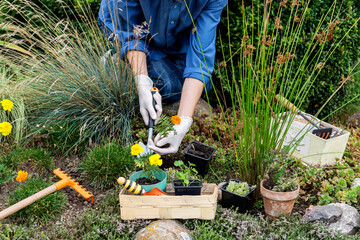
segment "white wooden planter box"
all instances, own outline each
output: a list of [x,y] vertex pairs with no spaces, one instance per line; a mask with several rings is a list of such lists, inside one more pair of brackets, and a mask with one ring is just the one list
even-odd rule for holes
[[[290,143],[296,141],[293,139],[299,139],[305,134],[293,154],[293,156],[300,158],[304,162],[308,164],[313,166],[317,166],[334,165],[337,160],[341,160],[343,156],[347,143],[350,133],[337,127],[325,122],[321,122],[321,127],[333,128],[333,132],[336,131],[342,132],[341,134],[329,139],[324,139],[312,134],[312,129],[316,128],[309,123],[305,124],[306,120],[304,120],[301,116],[297,115],[297,118],[293,122],[290,127],[285,137],[284,144],[282,145],[287,145]],[[310,119],[314,118],[311,114],[306,114]],[[316,118],[315,123],[321,121]]]

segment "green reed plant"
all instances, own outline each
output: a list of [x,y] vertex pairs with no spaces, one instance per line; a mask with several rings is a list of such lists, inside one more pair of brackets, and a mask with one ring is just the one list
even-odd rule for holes
[[[282,1],[278,9],[272,9],[272,1],[243,1],[239,10],[243,28],[234,33],[228,24],[227,34],[230,58],[225,59],[219,64],[223,67],[219,70],[220,78],[224,78],[223,85],[231,94],[227,98],[231,104],[226,108],[222,105],[220,91],[214,91],[221,108],[233,146],[234,158],[236,159],[228,164],[229,170],[234,172],[241,179],[251,184],[259,185],[260,181],[264,176],[266,168],[264,161],[267,154],[283,145],[285,136],[296,114],[289,112],[285,115],[287,109],[274,99],[277,94],[291,100],[296,106],[301,107],[309,92],[315,87],[314,83],[320,72],[326,69],[329,57],[344,39],[348,31],[341,35],[337,35],[336,29],[341,26],[341,22],[347,20],[345,16],[341,15],[341,11],[335,12],[335,6],[342,3],[335,0],[329,11],[323,13],[318,25],[310,35],[304,35],[302,27],[309,13],[308,1]],[[294,61],[297,57],[298,44],[303,41],[308,41],[308,46],[300,61]],[[286,147],[293,151],[303,136],[299,135]],[[241,35],[241,42],[235,43],[230,40],[231,33]],[[349,73],[343,73],[343,79],[339,74],[339,81],[343,80],[344,84],[352,78]],[[200,44],[201,44],[201,36],[197,36]],[[359,20],[350,27],[355,27]],[[324,51],[325,44],[329,50]],[[224,40],[220,39],[221,47]],[[340,84],[339,89],[344,85]]]
[[[233,122],[235,127],[229,129],[233,139],[236,160],[233,168],[243,180],[253,184],[258,184],[263,177],[266,169],[264,162],[266,155],[279,146],[283,145],[285,136],[296,114],[288,112],[285,117],[282,113],[288,110],[275,101],[275,95],[279,94],[292,101],[296,106],[301,107],[309,92],[317,86],[312,85],[321,71],[326,68],[327,61],[329,57],[346,35],[336,36],[336,27],[342,21],[346,21],[346,16],[341,16],[340,12],[334,12],[335,4],[342,4],[335,1],[329,11],[324,13],[315,31],[311,33],[310,37],[303,36],[302,27],[309,11],[308,5],[310,1],[283,1],[278,9],[272,9],[272,1],[262,2],[253,0],[251,4],[243,2],[240,10],[243,24],[241,43],[234,51],[229,41],[229,46],[232,57],[221,62],[224,68],[221,72],[223,77],[227,78],[226,86],[230,91],[233,115],[238,121]],[[302,40],[310,43],[301,60],[295,62],[298,45]],[[298,135],[287,148],[294,150],[302,136]],[[261,16],[253,16],[254,8],[263,8]],[[334,41],[327,40],[330,35],[334,36]],[[330,48],[330,51],[323,51],[325,45]],[[238,59],[238,65],[234,64],[234,58]],[[228,29],[229,36],[232,29]]]
[[[63,132],[61,140],[66,143],[75,137],[77,141],[65,150],[69,151],[84,143],[98,143],[108,138],[117,138],[122,140],[126,143],[131,141],[130,118],[134,112],[136,95],[131,72],[126,63],[120,59],[119,50],[110,54],[107,50],[120,47],[116,41],[111,47],[99,29],[96,22],[96,17],[92,15],[88,4],[84,3],[75,8],[79,12],[77,21],[84,23],[74,27],[74,21],[67,19],[59,19],[54,15],[48,13],[28,0],[21,0],[15,4],[10,1],[4,1],[5,5],[11,6],[11,11],[22,17],[23,21],[19,21],[6,12],[2,16],[9,25],[18,26],[28,36],[19,42],[17,32],[7,32],[0,37],[11,43],[12,38],[17,43],[32,53],[35,57],[21,55],[21,62],[16,55],[7,56],[30,78],[17,89],[24,94],[30,112],[29,119],[32,127],[29,132],[33,135],[41,131],[43,126],[57,126],[66,122],[67,126]],[[63,5],[64,11],[73,11],[71,6]],[[24,7],[33,9],[31,11],[23,11]],[[29,16],[29,12],[36,12],[37,14]]]

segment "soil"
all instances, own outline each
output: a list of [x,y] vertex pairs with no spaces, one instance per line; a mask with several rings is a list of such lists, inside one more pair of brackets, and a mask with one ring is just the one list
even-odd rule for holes
[[156,184],[162,181],[159,180],[157,179],[152,180],[144,177],[140,178],[139,177],[136,181],[136,183],[137,183],[141,185],[151,185]]
[[193,143],[186,152],[196,156],[206,159],[209,159],[213,153],[213,149],[207,146],[201,145],[203,144]]

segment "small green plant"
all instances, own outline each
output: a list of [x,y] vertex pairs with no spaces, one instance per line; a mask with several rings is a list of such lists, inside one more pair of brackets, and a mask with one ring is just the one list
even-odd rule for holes
[[159,120],[158,124],[154,126],[154,131],[162,136],[167,137],[170,131],[173,131],[176,136],[176,130],[174,127],[174,125],[176,125],[180,124],[181,120],[179,116],[176,115],[171,117],[166,115],[167,114],[162,114],[162,115]]
[[275,150],[270,152],[267,157],[265,161],[269,166],[266,173],[264,185],[267,189],[278,192],[288,192],[297,190],[298,184],[297,175],[295,171],[290,167],[294,160],[288,156],[288,152],[284,150],[278,151]]
[[98,189],[106,189],[111,187],[116,183],[116,179],[120,176],[127,176],[129,172],[133,171],[135,167],[134,161],[131,155],[128,147],[124,147],[118,142],[114,141],[104,145],[98,146],[91,150],[83,160],[79,168],[82,170],[82,177],[87,181],[94,187]]
[[249,186],[247,182],[242,182],[230,181],[226,189],[227,191],[232,192],[241,196],[244,196],[248,194],[252,188],[252,187]]
[[[65,207],[66,198],[65,194],[60,191],[57,191],[45,197],[38,200],[32,204],[17,212],[11,216],[18,219],[22,223],[31,223],[35,221],[43,221],[50,220],[55,218],[61,214]],[[8,200],[10,206],[42,190],[52,185],[51,181],[46,181],[38,176],[33,176],[28,178],[25,182],[19,183],[15,190],[9,193]]]
[[14,177],[16,174],[17,173],[10,168],[9,168],[5,165],[1,163],[0,164],[0,187],[3,184],[5,184],[10,181],[14,179]]
[[50,154],[46,149],[40,148],[33,148],[17,147],[10,152],[1,156],[0,162],[13,169],[16,170],[21,164],[28,163],[35,167],[38,172],[43,173],[47,171],[51,171],[54,167],[54,163],[53,159]]
[[186,166],[183,161],[179,160],[174,162],[174,166],[179,167],[180,169],[180,170],[176,172],[176,176],[181,182],[183,186],[189,186],[191,180],[199,180],[199,178],[195,175],[199,173],[198,172],[194,167],[195,167],[195,164],[189,162],[188,166],[187,164]]

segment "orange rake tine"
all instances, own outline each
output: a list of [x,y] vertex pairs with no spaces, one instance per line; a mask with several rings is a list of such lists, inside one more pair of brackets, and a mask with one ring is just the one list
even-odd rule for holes
[[53,171],[55,175],[62,179],[58,182],[54,184],[57,188],[58,190],[66,186],[70,186],[71,187],[76,191],[83,197],[93,204],[94,200],[94,196],[77,182],[69,176],[65,172],[60,170],[60,168],[58,168]]

